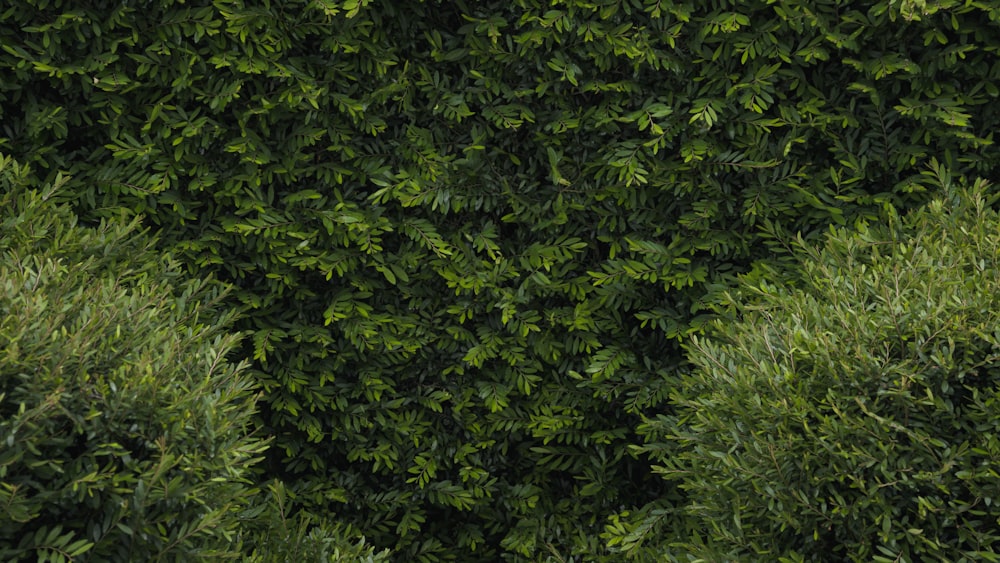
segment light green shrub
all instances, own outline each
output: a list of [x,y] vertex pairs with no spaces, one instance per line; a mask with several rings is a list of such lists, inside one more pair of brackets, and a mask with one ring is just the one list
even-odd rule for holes
[[261,502],[247,511],[248,519],[244,520],[242,528],[248,541],[245,543],[246,563],[307,563],[318,562],[341,563],[381,563],[389,560],[389,550],[377,552],[350,526],[317,516],[299,507],[281,481],[274,481],[267,486],[268,494],[261,498]]
[[1000,561],[1000,330],[1000,217],[990,208],[985,181],[968,188],[953,188],[942,169],[933,172],[947,195],[901,219],[891,211],[889,224],[830,231],[825,244],[817,249],[800,242],[801,272],[792,283],[746,282],[734,304],[735,318],[716,323],[712,337],[694,339],[688,348],[696,370],[676,394],[677,416],[648,421],[647,427],[680,444],[679,454],[663,460],[662,472],[689,493],[688,513],[699,521],[702,535],[681,548],[711,560],[812,561]]
[[26,189],[27,170],[6,158],[0,160],[0,480],[0,561],[184,561],[240,558],[236,541],[241,512],[256,492],[248,482],[250,468],[266,447],[265,441],[246,432],[257,399],[249,381],[241,375],[243,367],[225,360],[239,336],[226,332],[234,314],[218,307],[225,290],[217,281],[184,279],[171,262],[153,249],[151,240],[137,229],[137,221],[107,221],[94,228],[80,227],[69,209],[51,204],[58,185],[39,191]]

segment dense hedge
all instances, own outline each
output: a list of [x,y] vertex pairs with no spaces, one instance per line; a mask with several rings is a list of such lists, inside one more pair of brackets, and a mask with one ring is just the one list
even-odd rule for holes
[[757,260],[782,254],[782,231],[816,233],[830,224],[875,218],[885,201],[906,209],[927,199],[917,170],[934,154],[959,171],[994,176],[1000,10],[988,1],[715,0],[418,1],[326,0],[178,2],[18,0],[0,8],[0,149],[34,165],[39,174],[73,173],[68,195],[85,219],[95,221],[120,205],[143,214],[190,268],[235,283],[254,374],[267,393],[259,425],[277,437],[268,475],[287,478],[304,503],[359,524],[378,545],[394,546],[405,560],[577,557],[618,559],[603,544],[620,547],[641,519],[617,518],[601,539],[607,518],[644,507],[643,516],[684,501],[684,495],[652,474],[648,457],[631,455],[641,417],[670,412],[669,395],[686,369],[679,341],[702,329],[725,286]]
[[821,248],[800,245],[801,274],[795,287],[760,282],[743,284],[733,319],[717,324],[710,339],[695,338],[690,345],[695,371],[676,392],[677,416],[648,423],[685,446],[680,454],[664,461],[663,471],[699,501],[690,507],[710,545],[685,547],[709,560],[830,561],[1000,561],[1000,365],[1000,215],[991,209],[982,181],[970,190],[955,188],[925,208],[891,224],[831,231]]
[[176,264],[168,265],[134,221],[124,224],[110,220],[97,228],[80,228],[70,210],[50,202],[59,185],[36,192],[25,187],[26,169],[0,155],[0,441],[0,561],[178,561],[236,559],[234,536],[239,531],[240,515],[254,496],[249,468],[267,447],[265,441],[247,434],[256,398],[244,368],[224,360],[237,338],[226,332],[234,316],[220,307],[224,293],[220,284],[202,280],[185,280]]

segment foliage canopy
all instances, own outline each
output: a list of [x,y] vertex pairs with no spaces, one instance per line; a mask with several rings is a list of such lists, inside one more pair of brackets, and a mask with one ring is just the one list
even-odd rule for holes
[[266,473],[289,482],[302,503],[358,524],[379,546],[393,546],[405,560],[608,557],[635,525],[622,512],[684,504],[684,494],[652,475],[649,459],[628,448],[646,441],[638,422],[671,411],[669,396],[686,370],[681,341],[703,329],[726,287],[758,260],[781,261],[786,231],[813,237],[830,225],[877,219],[885,202],[908,209],[928,199],[920,168],[936,155],[959,173],[995,176],[1000,8],[986,1],[698,0],[423,1],[321,0],[259,1],[19,0],[0,7],[0,147],[48,178],[72,173],[63,195],[89,223],[125,208],[145,215],[164,243],[189,269],[234,284],[233,301],[247,311],[236,327],[250,335],[241,348],[265,394],[257,425],[276,438]]

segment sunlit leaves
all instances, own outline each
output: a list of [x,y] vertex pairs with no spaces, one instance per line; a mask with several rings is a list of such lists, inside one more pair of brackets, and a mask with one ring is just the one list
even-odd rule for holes
[[[685,548],[704,557],[824,558],[831,547],[848,559],[995,559],[996,530],[978,523],[996,517],[991,467],[1000,451],[989,428],[995,427],[998,350],[996,288],[997,220],[985,180],[970,186],[952,185],[948,172],[936,163],[924,174],[941,189],[941,198],[903,218],[890,209],[884,224],[831,230],[820,247],[797,243],[801,265],[796,286],[744,281],[733,318],[713,324],[713,339],[694,338],[689,346],[696,370],[678,391],[677,417],[646,420],[646,427],[686,446],[677,456],[663,457],[662,474],[697,495],[689,511],[709,531],[712,542],[691,541]],[[637,525],[608,531],[613,541],[632,551],[658,525],[651,511]],[[972,518],[959,516],[975,505],[982,506]],[[657,456],[663,444],[641,448]]]
[[[211,280],[184,278],[173,258],[160,254],[134,221],[108,220],[93,228],[81,227],[68,207],[54,205],[52,198],[69,180],[59,174],[56,184],[35,191],[28,169],[0,155],[0,249],[0,310],[0,425],[0,559],[63,562],[86,560],[237,558],[244,554],[232,548],[232,539],[242,531],[239,511],[249,507],[256,492],[247,483],[249,471],[266,449],[266,441],[248,436],[256,398],[243,364],[231,364],[224,357],[238,345],[238,337],[226,333],[235,315],[222,306],[226,288]],[[261,337],[258,348],[268,350],[267,340]]]

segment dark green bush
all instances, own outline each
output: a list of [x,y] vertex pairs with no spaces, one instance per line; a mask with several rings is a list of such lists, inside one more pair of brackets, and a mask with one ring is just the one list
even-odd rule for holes
[[[74,176],[62,194],[89,223],[122,206],[141,214],[188,270],[234,284],[233,300],[249,308],[236,327],[249,335],[240,350],[265,393],[257,423],[275,438],[266,476],[284,479],[311,511],[350,520],[378,545],[397,547],[400,559],[618,559],[598,536],[608,518],[635,509],[668,510],[686,500],[651,474],[648,458],[630,456],[641,417],[670,412],[668,396],[685,372],[680,340],[702,329],[722,288],[760,259],[776,260],[782,230],[814,236],[830,224],[876,218],[884,201],[907,209],[928,199],[918,168],[936,154],[959,172],[996,177],[1000,32],[996,2],[955,0],[284,0],[6,0],[0,13],[0,147],[48,178],[66,170]],[[633,532],[625,518],[607,537],[613,543]]]
[[59,185],[36,191],[25,188],[26,169],[0,156],[0,445],[0,561],[179,561],[233,559],[241,556],[234,550],[240,517],[255,490],[249,484],[249,468],[264,453],[265,442],[246,433],[257,400],[242,367],[224,359],[237,343],[237,336],[226,333],[234,315],[219,307],[225,294],[220,283],[184,280],[178,267],[154,249],[152,241],[138,230],[138,222],[107,221],[94,228],[79,227],[68,208],[51,204]]
[[712,560],[779,561],[980,562],[1000,559],[1000,223],[984,181],[969,188],[946,187],[945,196],[901,219],[893,214],[888,224],[832,230],[820,248],[799,242],[800,274],[795,284],[745,283],[734,303],[736,318],[714,324],[711,338],[693,338],[689,348],[696,370],[676,394],[677,416],[648,422],[651,428],[680,443],[683,453],[664,459],[663,473],[686,490],[705,546],[693,541],[683,548]]

